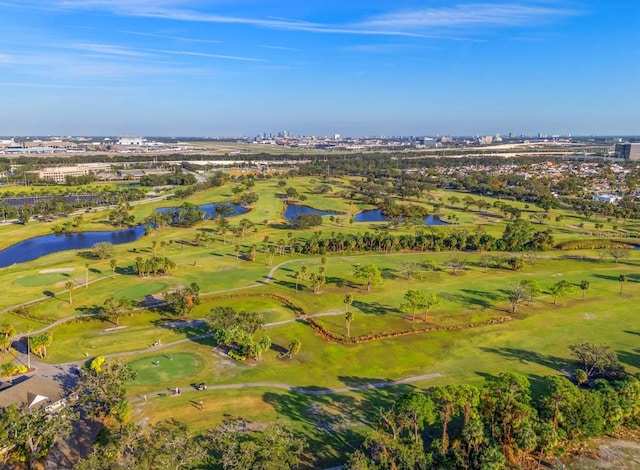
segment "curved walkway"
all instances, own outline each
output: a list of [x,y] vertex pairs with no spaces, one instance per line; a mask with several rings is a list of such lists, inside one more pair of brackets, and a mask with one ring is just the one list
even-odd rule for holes
[[[404,383],[408,383],[441,376],[437,373],[410,377],[396,381],[382,382],[332,389],[313,389],[303,388],[281,383],[260,382],[222,385],[209,387],[209,389],[235,389],[257,387],[265,387],[278,388],[313,395],[322,395],[339,393],[370,388],[381,388]],[[37,371],[38,375],[65,382],[74,379],[73,370],[83,364],[85,360],[76,361],[65,363],[51,364],[38,361],[32,354],[28,357],[19,340],[25,335],[16,335],[11,339],[17,352],[15,359],[24,364],[30,363]],[[202,296],[216,295],[259,287],[271,283],[277,270],[290,263],[301,263],[317,260],[318,257],[310,258],[295,259],[283,261],[270,269],[264,280],[248,285],[202,293]],[[114,353],[103,355],[107,358],[111,358],[142,354],[165,349],[180,344],[210,337],[213,334],[203,334],[139,350]],[[33,335],[42,333],[74,319],[93,316],[95,314],[79,314],[60,319],[28,334]],[[0,314],[28,305],[50,299],[50,297],[41,297],[36,299],[29,301],[0,310]],[[264,324],[265,329],[299,321],[305,321],[303,317]],[[307,317],[335,316],[344,314],[338,311],[316,313]],[[355,259],[366,256],[388,256],[385,254],[364,254],[340,257],[344,259]],[[112,278],[111,276],[104,276],[97,279],[91,280],[89,284]],[[415,256],[415,253],[399,253],[395,255]],[[55,296],[65,294],[66,290],[56,294]],[[158,395],[167,392],[157,392]],[[157,306],[165,304],[160,302]]]
[[[230,390],[250,388],[273,388],[310,395],[330,395],[355,391],[371,389],[377,389],[416,382],[441,377],[440,372],[407,377],[399,380],[374,382],[338,388],[312,388],[300,387],[282,383],[263,382],[228,384],[208,386],[206,391],[213,390]],[[178,387],[181,393],[188,393],[198,391],[191,385],[182,388]],[[146,394],[146,397],[158,397],[167,395],[167,390]],[[139,401],[144,400],[144,397],[138,397],[133,401]]]

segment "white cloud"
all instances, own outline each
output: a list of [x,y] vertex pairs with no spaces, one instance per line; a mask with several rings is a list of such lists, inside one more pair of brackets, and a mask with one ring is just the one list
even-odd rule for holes
[[265,62],[265,59],[247,57],[216,54],[205,53],[188,51],[164,50],[160,49],[143,49],[152,52],[174,55],[180,55],[198,57],[221,59],[230,60],[242,61],[259,62]]
[[298,51],[299,49],[292,48],[288,47],[281,46],[263,45],[257,45],[257,47],[261,48],[277,50],[292,51]]
[[[444,37],[446,31],[457,31],[489,27],[520,26],[539,23],[547,20],[581,14],[577,10],[565,9],[553,6],[549,2],[533,1],[518,3],[463,3],[446,7],[417,9],[409,11],[391,12],[348,24],[329,24],[270,16],[263,18],[256,18],[209,13],[202,8],[203,3],[190,0],[64,0],[57,3],[60,7],[75,9],[97,9],[106,10],[118,15],[157,18],[176,21],[232,24],[253,26],[271,29],[333,34],[421,37]],[[205,6],[216,2],[204,2]],[[461,39],[454,36],[448,39]]]
[[167,35],[152,33],[135,31],[123,30],[119,30],[118,33],[134,35],[149,37],[157,38],[174,40],[179,41],[200,43],[219,44],[223,43],[223,41],[215,40],[201,39],[184,37]]
[[518,4],[473,3],[471,4],[461,4],[450,7],[438,8],[429,8],[411,11],[392,13],[381,15],[360,23],[363,28],[382,28],[404,30],[418,30],[434,28],[443,28],[473,26],[514,26],[528,24],[550,18],[577,15],[577,11],[542,6]]
[[84,43],[70,45],[70,48],[85,51],[109,55],[129,57],[144,57],[150,55],[143,52],[126,47],[116,45]]

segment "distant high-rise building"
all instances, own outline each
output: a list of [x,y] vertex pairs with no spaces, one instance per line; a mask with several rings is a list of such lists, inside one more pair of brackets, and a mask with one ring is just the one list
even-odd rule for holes
[[632,161],[640,161],[640,143],[622,143],[615,145],[615,154],[616,158],[619,158]]

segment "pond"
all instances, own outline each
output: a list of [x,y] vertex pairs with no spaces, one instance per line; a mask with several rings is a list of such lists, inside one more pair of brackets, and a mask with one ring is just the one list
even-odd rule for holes
[[324,211],[312,208],[308,206],[289,204],[284,211],[283,216],[286,220],[291,220],[296,217],[300,215],[311,214],[317,214],[321,216],[330,215],[344,215],[337,212]]
[[[223,205],[229,208],[228,211],[234,210],[228,214],[230,215],[223,214],[222,217],[231,217],[245,214],[251,210],[246,207],[228,202],[224,202],[220,203],[216,203],[206,204],[198,207],[205,212],[204,217],[206,219],[214,219],[217,215],[216,211],[216,207],[219,207]],[[179,206],[175,207],[170,207],[160,208],[156,210],[159,212],[167,212],[179,209]]]
[[[129,229],[109,231],[79,232],[64,234],[53,234],[36,237],[25,240],[0,251],[0,268],[10,266],[14,264],[33,260],[43,256],[63,251],[72,250],[87,249],[99,242],[107,242],[114,245],[136,241],[145,234],[145,225],[140,225]],[[217,204],[207,204],[199,207],[205,211],[205,218],[215,218],[215,208]],[[228,203],[221,203],[232,207],[235,212],[229,216],[245,214],[250,210],[246,208]],[[175,208],[162,208],[157,211],[169,211]]]
[[78,249],[87,249],[99,242],[107,242],[115,245],[135,241],[144,235],[145,227],[141,225],[129,229],[110,231],[79,232],[64,234],[53,234],[36,237],[25,240],[0,251],[0,267],[6,267],[14,264],[33,260],[43,256],[62,251]]
[[[213,203],[200,206],[200,209],[205,211],[205,219],[215,219],[216,215],[216,207],[221,203]],[[248,213],[250,209],[238,204],[233,204],[227,201],[224,205],[232,207],[235,212],[228,216],[231,217]]]
[[441,226],[448,225],[450,224],[446,222],[441,220],[438,215],[430,215],[424,219],[424,223],[429,226]]
[[383,215],[381,209],[375,209],[373,210],[367,210],[357,213],[354,217],[354,222],[379,222],[391,220],[387,216]]
[[[325,211],[302,205],[291,204],[286,207],[283,216],[286,220],[290,220],[297,216],[305,214],[317,214],[322,216],[329,215],[342,216],[346,214],[335,212]],[[390,220],[387,216],[383,215],[381,209],[372,209],[359,212],[354,217],[354,222],[382,222]],[[436,215],[430,215],[424,219],[424,223],[429,226],[448,225],[448,223],[443,221]]]
[[[391,219],[381,213],[383,212],[379,209],[372,210],[366,210],[359,213],[355,215],[354,220],[356,222],[377,222],[388,221]],[[448,225],[448,223],[440,220],[439,216],[435,215],[430,215],[424,219],[424,223],[429,226]]]

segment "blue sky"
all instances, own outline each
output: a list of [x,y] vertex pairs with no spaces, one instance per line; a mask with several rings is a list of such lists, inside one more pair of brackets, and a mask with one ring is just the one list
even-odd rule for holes
[[640,0],[421,0],[271,0],[0,0],[0,135],[161,135],[236,136],[285,130],[298,134],[391,135],[554,133],[625,135],[640,134]]

